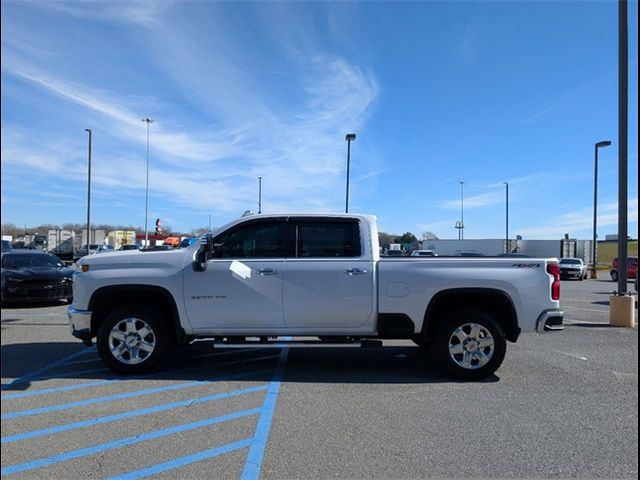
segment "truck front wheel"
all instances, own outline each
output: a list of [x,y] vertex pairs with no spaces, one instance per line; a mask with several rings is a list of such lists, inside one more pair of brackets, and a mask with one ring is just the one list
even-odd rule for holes
[[477,310],[462,310],[457,312],[443,322],[436,331],[432,346],[432,352],[435,359],[448,371],[456,377],[468,380],[477,380],[485,377],[495,372],[503,362],[506,351],[506,345],[505,334],[493,317],[485,312]]
[[160,311],[153,307],[142,304],[128,304],[117,308],[110,312],[100,326],[97,337],[97,348],[102,359],[110,368],[118,372],[128,374],[138,374],[147,372],[164,360],[168,354],[170,344],[166,320]]

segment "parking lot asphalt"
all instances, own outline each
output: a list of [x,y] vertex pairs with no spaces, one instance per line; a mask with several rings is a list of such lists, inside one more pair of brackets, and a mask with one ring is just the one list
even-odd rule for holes
[[562,281],[562,307],[566,312],[566,330],[552,334],[523,334],[516,344],[509,344],[505,362],[496,374],[481,382],[467,383],[449,379],[422,350],[405,341],[384,341],[385,348],[355,348],[351,346],[289,347],[284,344],[267,347],[215,347],[204,340],[176,352],[160,371],[143,377],[121,377],[104,368],[94,347],[88,349],[69,335],[64,306],[2,308],[2,478],[208,478],[212,479],[355,478],[638,478],[638,331],[608,326],[608,299],[615,286],[610,280]]

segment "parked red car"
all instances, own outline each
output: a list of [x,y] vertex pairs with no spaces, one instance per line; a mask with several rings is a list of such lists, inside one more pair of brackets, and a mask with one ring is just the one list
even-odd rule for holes
[[[633,279],[637,277],[638,261],[638,257],[628,257],[627,262],[627,276],[629,279]],[[610,272],[611,279],[615,282],[618,281],[618,259],[617,257],[613,259]]]

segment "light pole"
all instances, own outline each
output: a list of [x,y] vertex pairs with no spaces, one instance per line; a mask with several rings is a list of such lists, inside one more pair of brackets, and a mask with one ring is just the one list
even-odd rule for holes
[[90,237],[90,210],[91,188],[91,170],[92,148],[92,129],[85,129],[86,132],[88,132],[88,182],[87,207],[87,253],[89,253]]
[[628,158],[628,46],[629,33],[628,20],[628,0],[618,0],[618,149],[618,253],[618,266],[617,291],[613,292],[609,299],[609,324],[616,326],[633,328],[635,324],[635,298],[628,290],[627,280],[628,276],[627,268],[628,254]]
[[628,0],[618,0],[618,137],[618,260],[618,295],[623,296],[628,292],[627,282],[628,274],[627,269],[628,241],[627,236],[628,226],[628,107]]
[[607,147],[611,145],[611,141],[600,141],[595,144],[594,149],[595,154],[594,171],[594,198],[593,221],[592,259],[592,278],[597,278],[597,272],[596,268],[597,264],[597,235],[596,231],[597,223],[597,203],[598,181],[597,182],[598,174],[598,152],[599,148]]
[[346,134],[345,139],[348,145],[347,154],[347,161],[346,184],[346,200],[345,213],[348,213],[349,201],[349,186],[350,164],[350,143],[356,139],[356,133],[349,133],[351,134]]
[[506,249],[505,253],[510,253],[509,236],[509,183],[507,182],[503,182],[506,187],[506,226],[505,241]]
[[145,202],[145,248],[149,247],[148,246],[148,205],[149,183],[149,128],[151,123],[153,123],[153,120],[147,117],[146,117],[141,120],[147,123],[147,137],[146,160],[146,179]]
[[259,183],[259,187],[258,206],[258,214],[261,214],[261,210],[262,200],[261,201],[262,193],[262,177],[260,176],[258,177]]
[[461,212],[460,233],[460,239],[464,240],[464,200],[463,193],[464,181],[460,181],[461,189]]

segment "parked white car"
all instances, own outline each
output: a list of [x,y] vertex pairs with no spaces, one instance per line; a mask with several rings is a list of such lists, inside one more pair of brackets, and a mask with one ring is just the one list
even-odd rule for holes
[[588,265],[584,263],[583,259],[577,258],[562,258],[559,263],[560,269],[560,275],[562,279],[572,279],[585,280],[588,276]]
[[71,333],[90,345],[95,337],[102,360],[115,371],[138,374],[154,367],[167,357],[172,345],[202,338],[234,340],[260,336],[266,341],[276,336],[321,337],[326,340],[410,339],[422,347],[430,347],[435,359],[457,378],[479,379],[496,371],[505,357],[507,341],[515,342],[521,333],[561,329],[564,313],[560,310],[559,269],[557,259],[465,258],[432,258],[426,259],[380,258],[375,217],[363,215],[252,215],[236,220],[193,245],[169,251],[127,251],[83,257],[74,276],[74,303],[68,308]]

